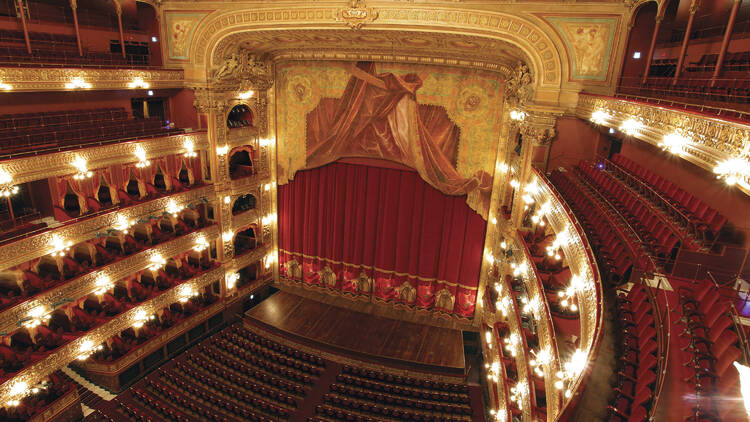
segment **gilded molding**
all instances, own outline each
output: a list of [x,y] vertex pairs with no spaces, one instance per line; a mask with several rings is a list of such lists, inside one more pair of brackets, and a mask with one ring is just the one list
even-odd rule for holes
[[192,203],[204,197],[210,199],[214,197],[214,185],[208,185],[202,187],[149,201],[141,204],[135,205],[83,220],[79,222],[61,226],[23,239],[0,246],[0,254],[3,258],[0,269],[7,269],[34,259],[52,252],[52,237],[57,236],[74,244],[93,239],[97,233],[110,228],[115,224],[118,214],[133,220],[144,218],[165,211],[168,201],[173,200],[178,204],[187,204]]
[[134,69],[130,70],[124,69],[49,68],[44,67],[0,67],[0,79],[5,83],[13,86],[13,91],[72,91],[65,85],[75,78],[81,78],[92,86],[86,90],[131,90],[128,84],[139,78],[148,83],[152,89],[179,88],[184,87],[184,71],[180,69]]
[[227,267],[237,271],[254,263],[260,262],[266,255],[269,248],[267,245],[260,245],[250,252],[234,257],[230,262],[232,263]]
[[35,296],[31,299],[27,300],[0,313],[0,332],[10,333],[19,327],[19,321],[28,316],[29,312],[36,307],[41,306],[49,311],[53,310],[54,305],[80,299],[96,290],[96,279],[101,276],[106,276],[114,282],[147,268],[150,263],[150,258],[158,254],[167,258],[189,251],[195,245],[195,241],[200,237],[214,239],[219,235],[217,227],[214,225],[150,248],[82,276],[69,281],[58,287]]
[[260,167],[257,174],[234,180],[231,180],[230,185],[230,189],[232,197],[249,193],[256,192],[259,186],[272,182],[267,166],[263,164],[268,160],[264,160],[262,156],[261,159],[256,162]]
[[224,308],[225,304],[220,301],[213,304],[207,308],[193,315],[189,318],[170,328],[158,336],[151,339],[147,345],[140,347],[134,351],[111,363],[99,363],[89,359],[78,365],[88,372],[94,372],[105,375],[116,375],[132,365],[132,364],[156,350],[162,347],[167,343],[179,335],[185,333],[190,329],[205,321],[211,316]]
[[186,152],[184,145],[188,141],[193,141],[195,151],[207,150],[209,146],[207,133],[203,131],[162,137],[148,138],[140,140],[107,144],[99,146],[93,146],[74,150],[57,152],[6,160],[0,163],[0,169],[11,175],[15,184],[33,181],[51,177],[75,174],[77,169],[71,164],[78,156],[87,161],[87,165],[90,170],[105,168],[117,164],[131,163],[137,161],[134,155],[135,146],[141,146],[146,152],[148,159]]
[[[235,232],[248,226],[254,223],[260,226],[261,220],[260,222],[261,217],[258,209],[252,209],[232,216],[231,223],[231,229]],[[257,197],[256,192],[252,192]]]
[[25,382],[29,385],[35,385],[51,373],[65,366],[76,359],[79,354],[84,341],[91,341],[95,344],[100,344],[113,336],[130,327],[139,311],[144,309],[147,314],[152,314],[179,300],[181,289],[185,286],[190,286],[197,291],[203,287],[220,279],[224,274],[224,267],[219,267],[193,279],[178,285],[156,297],[145,302],[117,316],[111,320],[63,346],[43,360],[23,370],[19,374],[0,385],[0,402],[5,403],[13,398],[11,394],[12,386],[21,381]]
[[[555,49],[553,41],[540,25],[524,17],[495,12],[483,11],[456,10],[448,8],[391,6],[378,8],[378,20],[368,26],[374,29],[400,27],[408,26],[414,28],[431,28],[443,31],[448,28],[455,32],[462,31],[467,34],[474,34],[499,38],[521,47],[533,62],[532,70],[540,86],[559,86],[562,81],[563,70],[560,58]],[[293,7],[268,9],[234,10],[218,13],[199,27],[194,38],[195,47],[191,53],[194,64],[204,64],[208,58],[206,52],[212,51],[218,40],[232,32],[246,31],[252,29],[277,28],[282,25],[295,29],[294,24],[310,28],[323,28],[338,24],[335,19],[340,8],[330,7]]]
[[684,147],[683,158],[711,172],[717,163],[732,157],[742,157],[750,148],[750,126],[697,114],[669,109],[654,105],[634,102],[623,99],[580,94],[576,114],[581,119],[589,120],[594,111],[601,110],[609,113],[611,117],[604,125],[609,127],[618,128],[626,119],[635,118],[644,124],[643,129],[633,136],[658,147],[666,135],[679,130],[693,141]]

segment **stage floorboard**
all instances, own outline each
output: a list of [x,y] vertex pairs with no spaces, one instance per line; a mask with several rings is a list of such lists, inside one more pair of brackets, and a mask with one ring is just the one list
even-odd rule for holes
[[370,315],[305,298],[286,292],[280,291],[247,312],[245,317],[297,337],[352,353],[353,358],[363,356],[421,364],[427,367],[442,367],[453,370],[465,368],[462,334],[460,330],[435,327]]

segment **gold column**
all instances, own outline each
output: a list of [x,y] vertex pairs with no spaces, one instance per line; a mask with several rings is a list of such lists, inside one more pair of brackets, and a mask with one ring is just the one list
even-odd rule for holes
[[663,20],[663,13],[659,12],[655,19],[654,31],[652,37],[648,53],[646,57],[646,65],[642,79],[641,83],[645,84],[647,80],[653,58],[655,47],[661,23]]
[[720,75],[725,57],[727,52],[728,46],[732,33],[738,11],[741,4],[742,0],[733,0],[733,4],[720,49],[719,54],[712,77],[711,85],[715,83],[716,78]]
[[672,83],[673,85],[677,83],[682,70],[686,53],[694,20],[694,16],[700,7],[700,0],[693,0],[690,7],[689,16],[686,29],[678,59],[677,65],[674,77]]
[[81,39],[78,20],[77,15],[77,0],[70,0],[70,4],[72,11],[77,44],[79,56],[83,56]]
[[26,19],[26,15],[25,8],[23,0],[17,0],[17,10],[21,18],[22,27],[24,35],[25,42],[27,49],[28,54],[31,54],[32,52]]

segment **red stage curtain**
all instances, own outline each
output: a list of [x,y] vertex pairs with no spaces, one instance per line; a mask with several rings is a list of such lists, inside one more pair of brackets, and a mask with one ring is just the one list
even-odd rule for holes
[[483,193],[482,204],[478,204],[477,210],[483,214],[487,213],[492,180],[492,176],[481,170],[470,177],[464,177],[456,171],[455,164],[459,139],[459,129],[450,119],[442,107],[416,104],[416,92],[423,84],[418,75],[375,74],[375,64],[370,62],[361,62],[350,68],[352,75],[341,99],[323,99],[316,108],[307,115],[307,149],[306,168],[315,168],[346,157],[365,157],[395,161],[415,169],[427,183],[447,195],[464,195],[478,189]]
[[337,162],[318,168],[299,172],[291,183],[278,187],[279,205],[280,261],[282,274],[289,278],[339,291],[373,295],[379,298],[427,308],[437,308],[468,317],[473,316],[484,242],[486,222],[466,204],[466,197],[445,195],[429,185],[414,171]]

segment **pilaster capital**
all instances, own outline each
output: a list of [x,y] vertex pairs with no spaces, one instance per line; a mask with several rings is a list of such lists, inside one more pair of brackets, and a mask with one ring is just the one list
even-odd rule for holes
[[701,5],[701,4],[700,0],[693,0],[691,3],[689,10],[690,15],[695,15],[699,9]]
[[193,104],[197,111],[204,114],[214,111],[218,112],[229,106],[226,100],[226,96],[222,95],[215,90],[207,87],[192,87],[195,97]]
[[519,130],[525,141],[531,141],[536,146],[541,146],[548,145],[556,135],[555,125],[556,121],[556,116],[548,113],[533,112],[532,110],[523,121],[519,123]]
[[77,0],[70,0],[70,6],[72,10],[76,10],[77,8]]
[[113,0],[113,5],[114,3],[115,10],[118,16],[118,17],[122,15],[122,7],[119,0]]

